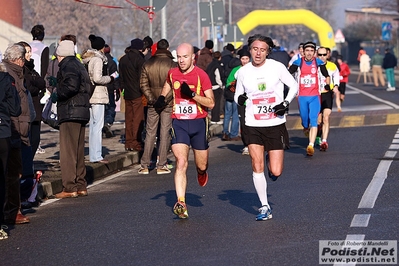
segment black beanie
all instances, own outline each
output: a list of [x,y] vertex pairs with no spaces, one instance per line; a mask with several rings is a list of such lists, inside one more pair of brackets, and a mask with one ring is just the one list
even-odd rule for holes
[[211,40],[206,40],[205,45],[205,47],[209,49],[213,49],[214,45],[213,41]]
[[246,49],[242,48],[238,53],[238,54],[240,58],[244,56],[249,56],[247,57],[251,58],[251,56],[250,52]]
[[92,34],[89,37],[90,43],[91,41],[91,46],[93,49],[100,50],[105,47],[105,43],[104,39],[98,36],[96,36]]

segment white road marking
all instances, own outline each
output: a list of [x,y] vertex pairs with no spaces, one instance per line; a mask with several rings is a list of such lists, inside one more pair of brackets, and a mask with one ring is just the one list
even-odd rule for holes
[[399,144],[391,144],[389,148],[391,150],[398,150],[399,148]]
[[[361,234],[355,234],[351,235],[347,235],[345,241],[346,244],[346,241],[363,241],[365,237],[365,235]],[[341,264],[343,263],[334,263],[334,266],[338,266],[343,265],[347,266],[350,265],[356,265],[356,263],[351,264],[347,263]],[[347,246],[345,245],[344,244],[342,248],[344,248]]]
[[109,176],[103,179],[96,181],[95,181],[91,184],[88,186],[87,185],[88,190],[90,188],[98,185],[108,181],[111,180],[112,180],[120,176],[128,173],[132,171],[133,170],[124,170]]
[[[358,208],[373,208],[383,185],[387,177],[387,173],[393,160],[386,160],[385,158],[389,159],[393,159],[396,155],[398,151],[391,151],[387,150],[384,156],[384,160],[380,161],[376,171],[369,185],[365,191],[359,204]],[[352,220],[350,227],[367,227],[372,214],[355,214]],[[366,235],[362,235],[347,235],[346,240],[359,240],[363,241]],[[352,264],[343,264],[346,265],[356,265],[356,263]],[[344,265],[342,264],[333,264],[336,265]],[[395,134],[396,139],[398,134]],[[390,145],[393,146],[399,146],[397,145]],[[399,133],[399,127],[397,131]]]
[[[103,179],[96,181],[95,181],[91,184],[87,186],[87,189],[91,189],[90,188],[98,185],[103,183],[114,179],[120,176],[128,173],[132,171],[133,170],[124,170],[117,173],[111,175]],[[43,202],[40,206],[45,206],[52,203],[56,202],[57,201],[61,199],[49,199]]]
[[375,173],[372,179],[364,193],[360,202],[358,208],[373,208],[382,187],[387,177],[387,173],[392,162],[392,160],[384,160],[379,162],[379,164]]
[[352,220],[350,227],[367,227],[371,216],[371,214],[355,214]]
[[371,98],[382,103],[390,106],[395,109],[399,109],[399,105],[393,103],[389,101],[387,101],[375,96],[374,95],[357,88],[353,86],[347,84],[347,87],[358,92]]

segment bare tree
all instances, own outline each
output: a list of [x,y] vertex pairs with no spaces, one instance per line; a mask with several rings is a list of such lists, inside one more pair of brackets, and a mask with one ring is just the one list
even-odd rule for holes
[[[87,0],[91,5],[77,2],[73,0],[23,0],[23,28],[28,31],[36,24],[43,24],[46,30],[46,36],[53,36],[57,38],[64,34],[73,34],[77,35],[79,49],[89,48],[90,43],[87,36],[94,34],[103,37],[112,48],[114,53],[118,56],[123,54],[124,48],[128,46],[132,38],[143,38],[148,35],[150,22],[147,13],[139,9],[136,9],[125,0]],[[167,16],[167,37],[172,48],[176,47],[181,42],[197,43],[197,0],[168,0],[166,4]],[[329,18],[332,13],[327,11],[334,7],[333,1],[329,1],[321,7],[318,0],[270,0],[266,1],[248,0],[233,0],[232,5],[233,24],[253,10],[260,9],[274,10],[303,8],[311,10],[328,21],[334,21]],[[263,33],[279,40],[282,45],[289,47],[296,47],[299,42],[310,40],[316,34],[302,25],[287,25],[285,26],[266,26],[258,27],[248,34]],[[152,37],[156,43],[161,37],[161,13],[156,11],[153,23]],[[100,7],[94,4],[100,4],[124,7],[121,9]]]

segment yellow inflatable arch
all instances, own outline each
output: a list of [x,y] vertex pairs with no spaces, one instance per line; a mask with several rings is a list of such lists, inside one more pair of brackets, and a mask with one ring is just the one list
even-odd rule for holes
[[[302,9],[296,10],[256,10],[249,13],[236,23],[238,27],[244,35],[250,32],[251,30],[260,25],[281,25],[298,24],[302,24],[314,31],[318,34],[319,41],[321,46],[328,47],[335,50],[335,44],[333,31],[329,23],[314,13],[308,10]],[[305,42],[309,40],[301,40]]]

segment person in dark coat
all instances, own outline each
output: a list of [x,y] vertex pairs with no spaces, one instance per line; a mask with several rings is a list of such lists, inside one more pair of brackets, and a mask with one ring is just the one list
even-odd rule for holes
[[21,208],[29,208],[33,206],[37,207],[39,204],[36,199],[37,193],[37,187],[33,164],[34,157],[38,148],[40,141],[42,111],[43,107],[40,101],[44,94],[46,89],[46,82],[34,68],[34,61],[31,57],[32,53],[31,46],[27,43],[22,41],[17,44],[23,45],[26,51],[25,58],[25,63],[23,68],[24,78],[24,82],[26,87],[30,93],[34,109],[35,116],[30,127],[30,142],[31,146],[22,145],[22,155],[23,171],[21,179],[21,201],[22,199]]
[[[21,113],[20,98],[18,94],[17,90],[14,85],[15,81],[6,71],[5,66],[0,62],[0,131],[0,206],[4,206],[6,194],[5,182],[6,180],[6,173],[8,161],[8,157],[10,148],[11,126],[11,116],[18,117]],[[8,238],[8,234],[2,228],[4,221],[4,211],[2,207],[0,210],[0,240]]]
[[141,70],[145,60],[144,58],[149,50],[144,48],[144,42],[140,39],[136,38],[131,41],[130,48],[126,49],[126,53],[119,61],[119,69],[120,79],[119,79],[121,88],[124,92],[125,106],[125,151],[142,151],[142,146],[141,134],[144,127],[144,107],[142,101],[142,92],[140,88],[140,80]]
[[11,137],[10,139],[11,147],[9,151],[9,155],[7,167],[6,188],[6,199],[4,207],[4,218],[6,224],[18,224],[29,223],[30,219],[21,213],[20,208],[21,204],[20,195],[20,178],[22,174],[23,167],[21,150],[23,145],[28,147],[30,146],[29,133],[31,117],[31,109],[29,105],[29,92],[24,85],[24,79],[23,68],[25,61],[25,56],[26,50],[21,44],[14,44],[9,46],[5,52],[3,62],[8,72],[14,79],[17,91],[21,100],[21,114],[16,117],[11,117]]
[[395,79],[394,74],[395,76],[394,70],[397,65],[397,58],[391,53],[389,48],[385,49],[385,55],[384,57],[382,66],[386,73],[388,85],[387,91],[395,91],[396,89]]
[[[105,112],[103,132],[105,133],[107,138],[113,137],[113,133],[111,129],[115,119],[116,113],[115,108],[116,110],[116,103],[120,98],[120,89],[119,78],[120,77],[116,76],[113,82],[108,84],[107,85],[108,94],[109,98],[109,104],[105,106]],[[110,50],[111,50],[110,46],[106,44],[104,49],[104,53],[108,60],[107,69],[109,74],[116,73],[118,68],[113,56],[111,55]]]
[[214,107],[212,108],[211,115],[211,124],[223,124],[223,120],[220,120],[221,108],[221,100],[223,93],[223,80],[225,80],[224,75],[224,70],[221,64],[221,52],[217,51],[213,53],[213,59],[211,63],[207,66],[206,72],[211,80],[213,93],[214,93],[215,103]]
[[203,70],[206,71],[207,67],[211,62],[213,58],[212,56],[214,44],[212,40],[207,40],[205,43],[205,47],[204,47],[199,51],[199,55],[197,60],[196,65]]
[[75,56],[74,47],[74,43],[68,39],[60,42],[56,51],[57,58],[59,62],[59,70],[57,76],[57,83],[56,94],[52,93],[52,101],[57,100],[57,112],[60,125],[59,131],[61,178],[62,176],[63,191],[55,195],[56,198],[66,198],[82,196],[87,196],[87,183],[85,179],[86,171],[84,158],[85,136],[85,126],[88,122],[90,118],[90,105],[89,100],[92,94],[89,75],[84,66]]

